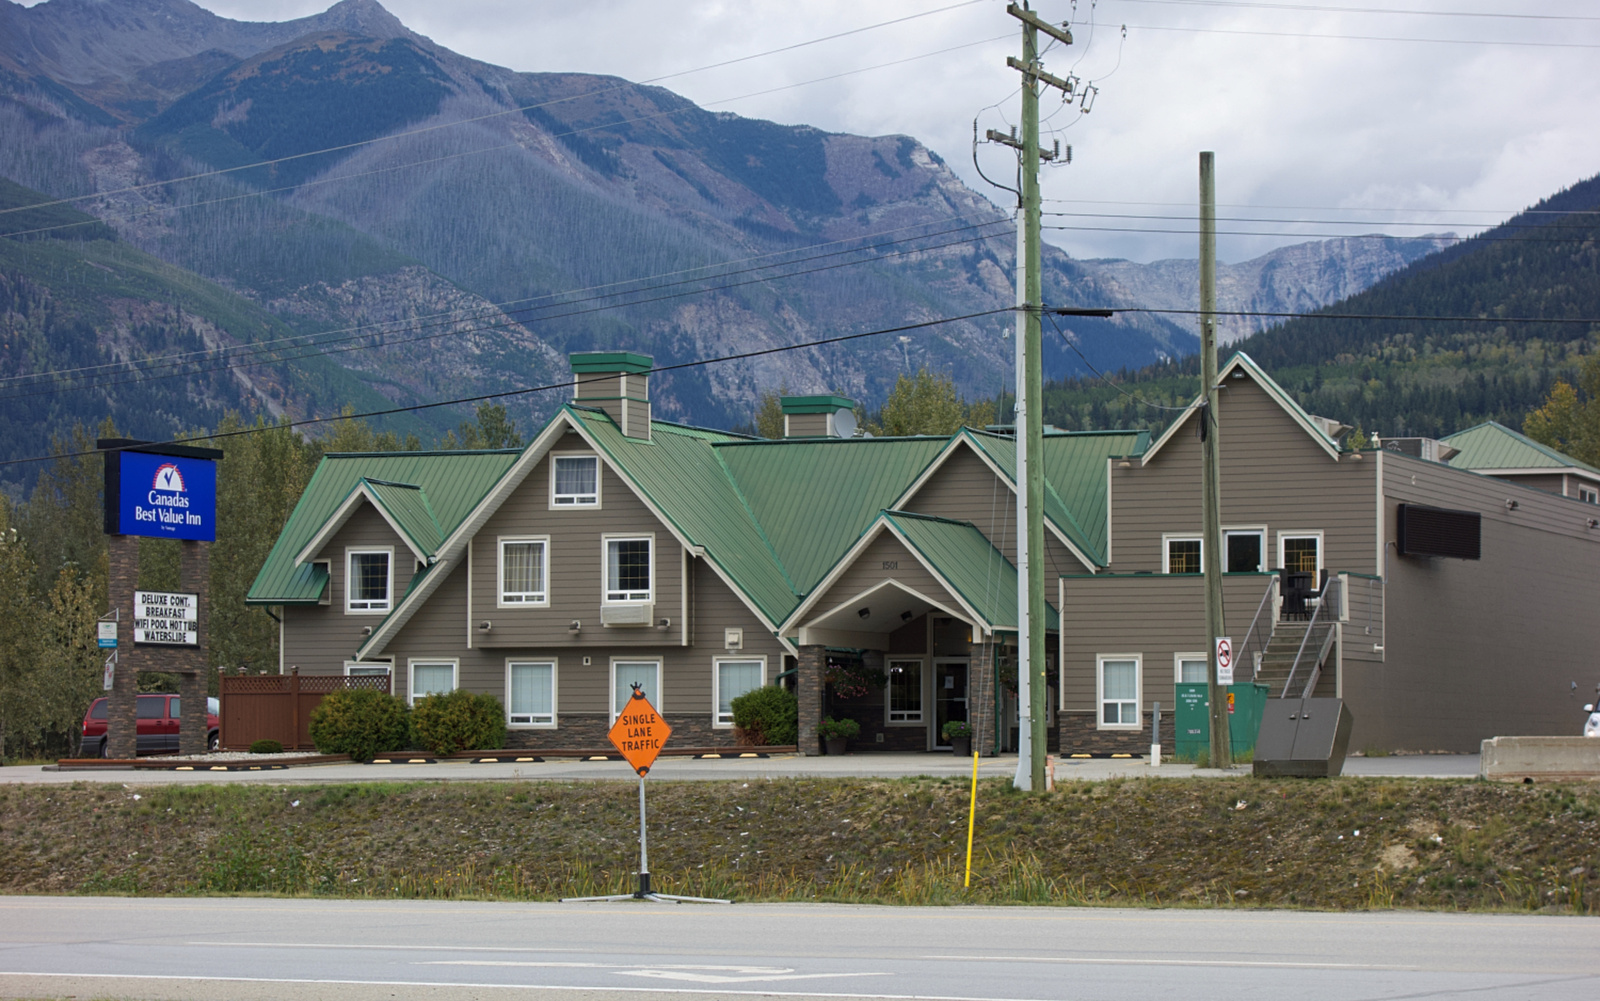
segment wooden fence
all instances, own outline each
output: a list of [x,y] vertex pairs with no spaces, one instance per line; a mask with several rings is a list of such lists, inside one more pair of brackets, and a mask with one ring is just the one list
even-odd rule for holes
[[333,691],[367,689],[390,693],[389,676],[302,676],[294,671],[287,675],[221,676],[219,680],[221,747],[225,750],[246,750],[257,740],[269,739],[279,741],[285,749],[315,749],[309,731],[311,713],[327,694]]

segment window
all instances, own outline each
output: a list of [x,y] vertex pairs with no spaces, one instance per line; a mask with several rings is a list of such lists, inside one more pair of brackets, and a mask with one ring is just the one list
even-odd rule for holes
[[138,719],[166,719],[166,696],[138,696],[136,704],[136,714]]
[[447,694],[456,688],[456,676],[457,664],[453,661],[414,661],[410,663],[411,681],[409,688],[409,701],[414,704],[417,699],[437,694]]
[[500,607],[515,606],[546,605],[548,601],[546,588],[548,543],[545,538],[523,539],[509,539],[501,538],[499,551],[500,573],[500,590],[499,603]]
[[1177,653],[1175,657],[1175,682],[1180,683],[1207,683],[1208,655],[1204,653]]
[[1224,532],[1224,549],[1226,558],[1224,571],[1228,573],[1242,573],[1259,572],[1265,569],[1264,558],[1264,530],[1230,530]]
[[552,460],[551,506],[556,507],[599,506],[599,466],[598,457],[593,455],[555,455]]
[[507,687],[507,720],[509,726],[552,727],[556,725],[555,709],[556,701],[556,663],[552,661],[513,662],[508,662]]
[[1138,655],[1103,655],[1098,658],[1098,680],[1100,711],[1099,724],[1102,729],[1136,729],[1140,728],[1139,697],[1139,681],[1140,659]]
[[731,726],[733,722],[731,702],[737,697],[759,688],[764,684],[765,661],[761,659],[714,659],[714,674],[716,709],[715,726]]
[[887,665],[889,679],[887,697],[888,723],[921,723],[923,719],[923,673],[921,660],[890,660]]
[[346,600],[347,612],[374,613],[387,613],[390,609],[390,597],[392,590],[392,550],[349,550],[347,554],[347,577]]
[[659,684],[660,678],[660,661],[642,661],[614,660],[612,664],[612,687],[613,693],[612,720],[621,714],[632,694],[632,686],[636,683],[640,685],[645,695],[657,710],[661,711]]
[[1296,573],[1317,573],[1321,568],[1320,546],[1321,533],[1296,535],[1279,534],[1280,564],[1283,569]]
[[652,593],[651,537],[609,538],[605,539],[606,553],[606,583],[605,600],[609,602],[650,602]]
[[1581,487],[1578,488],[1578,495],[1580,500],[1592,504],[1600,504],[1600,489]]
[[393,666],[387,663],[365,662],[356,662],[346,661],[344,665],[344,675],[353,677],[362,676],[369,676],[386,677],[390,675]]
[[1174,574],[1202,572],[1201,549],[1201,540],[1196,537],[1182,537],[1164,536],[1164,565],[1163,572]]

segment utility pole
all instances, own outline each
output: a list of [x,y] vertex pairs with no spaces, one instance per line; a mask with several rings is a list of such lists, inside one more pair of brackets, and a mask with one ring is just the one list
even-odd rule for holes
[[1016,430],[1018,509],[1019,706],[1025,705],[1016,786],[1038,792],[1045,788],[1047,670],[1046,655],[1042,510],[1043,506],[1041,320],[1042,298],[1038,170],[1041,159],[1054,159],[1055,152],[1040,151],[1038,100],[1041,86],[1055,87],[1070,95],[1072,83],[1044,72],[1039,60],[1038,37],[1040,31],[1066,45],[1073,44],[1067,28],[1048,23],[1028,9],[1025,2],[1008,4],[1007,13],[1022,22],[1023,59],[1007,58],[1008,66],[1022,73],[1022,139],[990,131],[989,138],[1020,151],[1022,235],[1018,266],[1021,295],[1018,340]]
[[1220,522],[1220,466],[1218,436],[1218,361],[1216,331],[1216,232],[1213,152],[1200,152],[1200,289],[1202,384],[1205,402],[1200,411],[1203,466],[1203,532],[1201,548],[1205,593],[1206,620],[1210,646],[1208,679],[1210,759],[1214,767],[1232,768],[1231,747],[1225,687],[1220,683],[1217,641],[1224,633],[1222,578],[1224,558]]

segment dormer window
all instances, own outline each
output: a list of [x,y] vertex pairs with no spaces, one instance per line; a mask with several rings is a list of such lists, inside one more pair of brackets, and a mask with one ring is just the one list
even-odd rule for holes
[[386,613],[390,610],[393,580],[392,565],[392,550],[347,550],[346,610],[352,613]]
[[552,457],[551,474],[551,507],[598,507],[600,502],[599,489],[599,466],[598,457],[594,455],[556,455]]

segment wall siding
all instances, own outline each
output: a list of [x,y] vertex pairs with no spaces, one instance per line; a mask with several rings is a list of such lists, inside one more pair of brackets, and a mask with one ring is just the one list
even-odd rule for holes
[[[1594,506],[1404,456],[1383,456],[1386,539],[1394,542],[1399,502],[1481,512],[1482,558],[1475,561],[1397,556],[1392,546],[1386,548],[1386,655],[1384,664],[1346,663],[1344,693],[1355,719],[1352,747],[1476,752],[1481,740],[1498,735],[1565,735],[1579,733],[1578,701],[1586,700],[1595,682],[1596,653],[1600,651],[1600,531],[1586,528]],[[1581,700],[1572,698],[1571,683],[1577,682]],[[1517,500],[1518,510],[1506,511],[1506,500]]]
[[345,610],[346,576],[345,549],[393,547],[393,605],[405,594],[415,570],[415,554],[376,509],[364,500],[349,519],[313,559],[330,562],[329,605],[283,607],[284,624],[282,650],[284,670],[297,665],[304,674],[342,674],[344,664],[365,639],[363,628],[377,626],[385,619],[382,614],[347,614]]
[[[1251,379],[1228,380],[1219,405],[1222,505],[1224,528],[1266,526],[1265,552],[1268,568],[1278,566],[1277,539],[1279,531],[1321,530],[1324,534],[1323,566],[1332,571],[1377,573],[1375,462],[1370,459],[1334,461]],[[1121,573],[1162,572],[1162,533],[1200,533],[1202,525],[1201,494],[1202,452],[1192,415],[1146,467],[1136,461],[1126,470],[1112,463],[1112,571]]]

